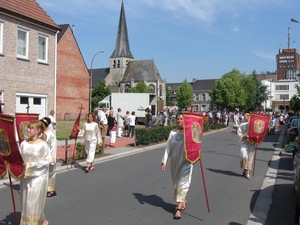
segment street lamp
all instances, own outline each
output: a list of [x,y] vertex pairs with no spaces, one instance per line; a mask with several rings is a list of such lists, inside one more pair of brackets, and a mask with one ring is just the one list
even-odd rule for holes
[[92,67],[94,59],[97,55],[104,52],[104,50],[101,50],[95,54],[92,59],[90,69],[90,113],[92,110],[92,105],[91,107],[92,103]]
[[291,21],[291,22],[300,23],[299,21],[292,18]]

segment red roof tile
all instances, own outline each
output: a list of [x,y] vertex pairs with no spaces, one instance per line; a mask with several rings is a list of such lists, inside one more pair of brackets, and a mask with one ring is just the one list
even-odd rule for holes
[[36,22],[36,23],[52,28],[59,30],[60,28],[35,0],[0,0],[0,12],[3,11],[10,14],[17,16],[21,18]]

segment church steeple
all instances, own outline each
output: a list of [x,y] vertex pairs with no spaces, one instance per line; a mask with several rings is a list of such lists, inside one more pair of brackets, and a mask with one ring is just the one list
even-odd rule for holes
[[115,58],[124,57],[132,59],[134,59],[134,58],[130,50],[129,43],[127,28],[125,13],[123,0],[122,2],[120,15],[119,22],[117,36],[116,41],[115,48],[110,58]]
[[120,82],[123,78],[123,76],[125,72],[129,61],[134,59],[134,58],[130,50],[129,44],[129,40],[127,30],[126,19],[125,15],[124,4],[122,0],[118,29],[115,48],[110,58],[110,73],[111,81],[110,83],[111,87],[111,91],[113,91],[114,87],[115,86],[119,86]]

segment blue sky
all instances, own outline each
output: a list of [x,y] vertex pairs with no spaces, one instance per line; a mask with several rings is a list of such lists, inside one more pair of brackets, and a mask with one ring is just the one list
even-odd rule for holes
[[[276,63],[275,59],[279,48],[288,48],[288,30],[290,26],[290,48],[300,48],[300,23],[291,23],[291,17],[300,21],[300,0],[124,0],[126,18],[131,52],[136,60],[154,59],[161,76],[168,83],[182,82],[185,78],[191,82],[193,78],[202,79],[209,79],[218,78],[234,69],[250,74],[254,69],[259,73],[263,71],[276,71]],[[92,58],[100,50],[106,51],[96,56],[93,63],[93,68],[100,68],[109,67],[109,58],[114,50],[122,0],[36,0],[58,25],[63,24],[75,25],[75,36],[88,68],[90,68]]]

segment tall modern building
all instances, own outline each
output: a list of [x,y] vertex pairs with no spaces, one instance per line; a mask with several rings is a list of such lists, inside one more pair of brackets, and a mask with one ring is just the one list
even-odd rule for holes
[[276,55],[277,71],[277,80],[298,80],[298,76],[300,69],[300,55],[298,54],[298,50],[294,48],[289,48],[287,49],[279,49],[279,53]]

